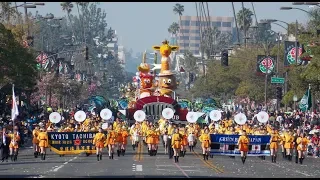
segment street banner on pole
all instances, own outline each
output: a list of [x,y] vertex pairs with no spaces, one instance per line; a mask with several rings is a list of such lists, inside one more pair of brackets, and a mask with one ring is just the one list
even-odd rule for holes
[[301,99],[299,103],[299,109],[304,112],[306,112],[308,109],[309,111],[312,106],[312,100],[310,90],[310,88],[308,88],[308,89],[304,95]]
[[[295,51],[296,53],[295,46],[295,42],[293,41],[285,41],[284,44],[284,67],[289,67],[291,65],[296,63],[295,60]],[[298,43],[298,53],[299,51],[298,60],[298,64],[301,65],[302,63],[300,57],[305,51],[302,44],[301,46],[299,42]]]
[[268,70],[268,74],[269,74],[274,71],[275,67],[275,62],[276,56],[272,56],[258,55],[257,58],[257,67],[256,71],[257,75],[265,75],[267,72]]

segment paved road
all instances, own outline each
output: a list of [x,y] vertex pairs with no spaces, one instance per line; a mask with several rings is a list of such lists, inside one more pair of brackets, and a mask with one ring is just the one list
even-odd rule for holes
[[197,149],[195,153],[187,152],[187,156],[179,158],[179,163],[177,164],[165,154],[163,148],[161,147],[157,156],[150,156],[146,154],[147,148],[144,146],[134,152],[130,147],[127,151],[125,156],[117,157],[116,155],[113,160],[109,160],[107,154],[104,154],[102,161],[97,162],[95,154],[88,157],[84,154],[78,155],[68,155],[60,157],[52,152],[49,153],[45,161],[40,160],[39,158],[35,159],[31,148],[25,148],[19,153],[18,162],[8,162],[0,163],[0,178],[68,178],[81,178],[85,177],[100,178],[112,177],[116,178],[155,177],[177,177],[186,178],[205,177],[209,178],[216,177],[225,178],[229,177],[252,178],[265,178],[269,177],[282,178],[311,178],[320,177],[320,170],[318,170],[319,159],[315,159],[310,157],[306,159],[303,165],[297,164],[293,162],[288,162],[279,157],[277,163],[271,163],[268,156],[265,161],[255,157],[248,157],[246,164],[243,165],[239,157],[232,159],[226,156],[216,156],[207,162],[203,161],[200,155],[200,149]]

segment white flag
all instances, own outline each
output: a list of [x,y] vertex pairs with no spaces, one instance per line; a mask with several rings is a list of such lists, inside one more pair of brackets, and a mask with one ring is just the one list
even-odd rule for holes
[[15,94],[14,89],[14,84],[12,87],[12,94],[13,92],[12,97],[12,106],[11,119],[14,120],[15,120],[18,115],[19,115],[18,106],[17,106]]

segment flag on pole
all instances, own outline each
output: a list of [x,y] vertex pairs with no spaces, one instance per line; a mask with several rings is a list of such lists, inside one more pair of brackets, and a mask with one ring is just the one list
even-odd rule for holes
[[16,99],[14,89],[14,84],[12,87],[12,94],[13,92],[12,97],[12,106],[11,119],[14,121],[19,114],[18,107],[16,101]]
[[311,108],[312,104],[310,89],[309,87],[308,89],[304,95],[301,99],[299,103],[299,109],[304,112],[305,112]]

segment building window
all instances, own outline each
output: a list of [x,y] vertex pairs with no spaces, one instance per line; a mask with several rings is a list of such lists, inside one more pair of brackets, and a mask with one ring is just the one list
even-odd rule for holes
[[221,27],[221,22],[212,22],[212,26],[217,27]]
[[190,40],[199,40],[202,39],[198,36],[190,36]]
[[186,51],[182,49],[179,50],[180,53],[184,53]]
[[189,29],[180,29],[180,33],[189,33]]
[[182,43],[178,46],[186,47],[189,47],[189,43]]
[[200,54],[199,51],[200,50],[195,50],[191,52],[194,54]]
[[190,30],[190,33],[199,34],[200,34],[200,30]]
[[191,42],[190,47],[200,47],[200,44],[196,43],[192,43]]
[[222,22],[222,27],[231,27],[231,25],[232,27],[231,22]]
[[189,36],[181,36],[180,35],[179,40],[189,40]]
[[200,26],[200,22],[198,21],[191,21],[191,26]]
[[190,21],[188,20],[182,20],[181,22],[181,26],[190,26]]

